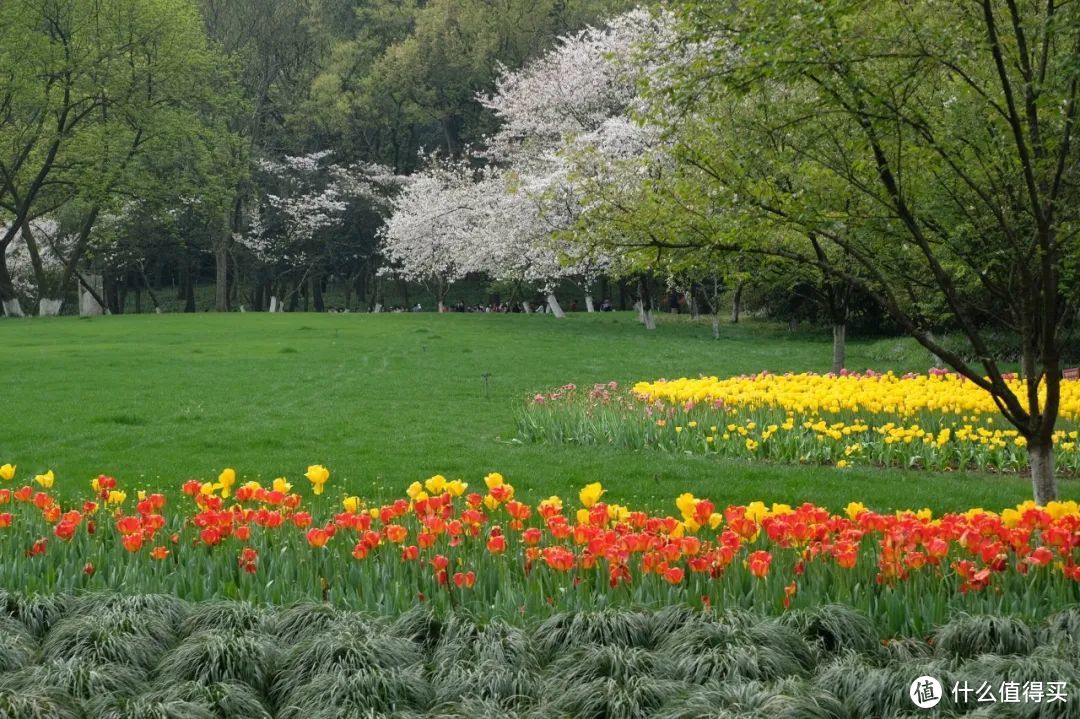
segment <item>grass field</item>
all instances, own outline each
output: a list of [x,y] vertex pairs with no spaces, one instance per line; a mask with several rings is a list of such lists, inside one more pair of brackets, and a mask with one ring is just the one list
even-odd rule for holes
[[[929,505],[941,510],[1010,506],[1031,496],[1027,478],[889,470],[783,466],[570,446],[521,445],[514,441],[513,409],[536,391],[558,385],[760,371],[827,370],[831,348],[824,334],[794,334],[770,325],[725,326],[720,342],[712,339],[707,325],[673,320],[648,334],[631,314],[576,314],[561,322],[549,316],[399,314],[251,314],[106,317],[0,321],[4,369],[0,384],[0,461],[18,464],[21,476],[50,468],[57,472],[57,493],[84,492],[88,478],[107,472],[128,486],[175,490],[188,477],[212,478],[229,465],[243,477],[265,479],[284,474],[298,480],[308,464],[323,463],[334,472],[327,493],[396,498],[409,482],[439,473],[477,483],[487,471],[501,471],[526,498],[572,493],[585,482],[603,481],[612,501],[665,509],[684,490],[722,503],[757,500],[799,503],[807,500],[838,509],[854,498],[880,509]],[[853,343],[849,350],[849,367],[889,369],[869,359],[869,345]],[[1062,481],[1064,498],[1080,498],[1080,482]],[[897,370],[924,370],[925,366],[892,366]]]

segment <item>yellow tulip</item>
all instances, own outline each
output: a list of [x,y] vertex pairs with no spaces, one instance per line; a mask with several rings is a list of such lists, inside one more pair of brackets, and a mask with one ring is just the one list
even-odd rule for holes
[[261,484],[256,481],[252,480],[243,484],[242,487],[246,490],[253,492],[255,492],[262,489]]
[[447,481],[445,477],[441,475],[436,475],[426,480],[424,484],[428,491],[433,495],[437,495],[442,494],[447,485]]
[[406,495],[411,499],[415,500],[423,491],[423,487],[419,481],[413,481],[406,490]]
[[579,508],[576,513],[576,519],[578,524],[588,524],[590,521],[590,515],[587,509]]
[[483,499],[483,504],[490,510],[488,511],[493,511],[499,507],[500,503],[496,498],[489,494],[487,494]]
[[111,490],[107,500],[107,504],[112,505],[122,505],[126,500],[126,492],[118,490]]
[[579,498],[581,503],[584,507],[589,508],[596,504],[599,500],[601,496],[605,491],[600,483],[597,482],[586,485],[579,493]]
[[234,469],[230,468],[227,468],[221,472],[218,479],[217,486],[221,491],[221,497],[224,499],[230,496],[231,489],[236,481],[236,473]]
[[345,511],[349,513],[354,513],[358,512],[361,505],[361,500],[356,496],[351,496],[344,498],[342,503]]
[[305,477],[310,481],[316,483],[325,483],[329,477],[329,472],[323,465],[312,465],[308,467]]
[[720,513],[714,512],[709,516],[709,524],[710,528],[715,529],[719,527],[723,520],[723,517]]
[[762,501],[754,501],[747,505],[745,516],[755,522],[759,522],[769,513]]
[[313,484],[313,493],[320,496],[324,491],[324,484],[328,481],[330,474],[329,470],[321,465],[312,465],[308,467],[305,477]]
[[539,508],[545,510],[549,508],[553,509],[556,513],[561,513],[563,506],[562,499],[554,495],[539,502]]
[[272,485],[272,490],[276,492],[280,492],[287,495],[292,489],[292,485],[283,477],[274,478]]
[[0,479],[7,481],[14,479],[17,467],[9,463],[0,466]]
[[860,513],[867,511],[867,508],[862,503],[852,501],[845,508],[845,512],[850,520],[855,520]]
[[462,496],[468,487],[468,484],[459,479],[455,479],[446,484],[446,490],[451,496],[455,497]]
[[694,517],[698,500],[692,494],[688,492],[680,495],[675,501],[676,507],[678,508],[684,519]]
[[492,472],[484,477],[484,482],[489,490],[497,486],[501,486],[505,481],[502,475],[497,472]]
[[55,477],[53,471],[49,469],[46,473],[35,476],[34,481],[45,489],[49,489],[53,487]]
[[1019,525],[1021,518],[1021,513],[1015,509],[1004,509],[1001,514],[1003,524],[1008,528],[1014,528]]

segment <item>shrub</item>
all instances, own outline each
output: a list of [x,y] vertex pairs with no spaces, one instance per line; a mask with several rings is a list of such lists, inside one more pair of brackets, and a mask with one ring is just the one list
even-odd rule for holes
[[1028,654],[1034,649],[1036,640],[1034,632],[1022,621],[1010,617],[987,615],[959,615],[938,629],[934,634],[933,643],[938,654],[959,658],[968,658],[987,653],[1002,654]]
[[49,659],[83,659],[96,663],[115,663],[133,666],[146,670],[152,669],[175,641],[175,635],[160,617],[140,615],[130,607],[113,606],[99,613],[76,616],[58,621],[48,634],[42,645],[43,655]]
[[158,668],[157,675],[161,682],[195,681],[206,684],[222,682],[241,682],[260,692],[265,692],[268,688],[275,669],[278,653],[276,644],[269,636],[257,633],[217,632],[202,631],[190,636],[164,658]]
[[146,689],[146,674],[138,668],[121,664],[107,663],[97,663],[87,658],[50,659],[44,663],[27,666],[18,671],[0,675],[0,688],[15,691],[32,691],[40,687],[48,687],[60,690],[79,700],[86,700],[102,694],[114,694],[122,696],[132,696]]

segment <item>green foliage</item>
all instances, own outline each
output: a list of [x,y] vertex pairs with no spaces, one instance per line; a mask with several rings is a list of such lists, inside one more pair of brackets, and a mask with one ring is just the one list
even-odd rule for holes
[[680,679],[697,684],[730,680],[753,680],[766,682],[789,676],[806,676],[814,665],[813,655],[806,641],[792,628],[780,622],[765,622],[755,621],[746,615],[724,615],[717,622],[691,622],[673,633],[665,640],[663,647],[671,674]]
[[3,611],[20,621],[33,633],[38,636],[43,635],[58,619],[67,614],[74,598],[68,595],[46,594],[36,594],[25,595],[0,589],[0,617]]
[[83,719],[84,715],[81,708],[75,700],[61,691],[46,687],[36,687],[31,690],[21,690],[16,692],[0,689],[0,719]]
[[183,636],[206,632],[238,632],[261,631],[273,626],[273,616],[266,607],[255,605],[249,602],[230,600],[204,602],[200,604],[200,611],[191,613],[180,627],[179,633]]
[[175,641],[175,633],[162,618],[150,614],[144,615],[130,608],[112,607],[96,613],[62,619],[52,626],[42,645],[42,655],[49,660],[79,659],[95,663],[111,663],[126,664],[144,670],[149,670],[155,667]]
[[163,688],[151,692],[149,696],[165,704],[184,702],[208,709],[219,719],[232,719],[236,717],[247,719],[271,719],[271,715],[255,690],[245,684],[230,682],[205,683],[196,681],[177,683],[170,682]]
[[[301,627],[306,616],[318,627],[276,657],[276,641],[259,628],[218,630],[219,644],[201,632],[171,648],[154,674],[127,664],[109,664],[87,659],[30,658],[27,666],[0,674],[0,719],[355,719],[538,719],[552,716],[633,719],[846,719],[915,717],[907,693],[912,678],[928,673],[946,685],[1038,681],[1080,682],[1080,649],[1067,633],[1075,611],[1068,610],[1041,624],[961,615],[933,631],[935,655],[923,640],[894,638],[881,648],[885,630],[847,607],[827,606],[793,612],[780,620],[741,610],[715,614],[676,604],[654,611],[614,611],[559,615],[556,622],[502,617],[482,622],[462,612],[413,611],[395,625],[358,617],[354,612],[312,603],[267,611],[266,625]],[[150,617],[164,605],[161,597],[96,597],[82,605],[98,604],[107,615],[140,605]],[[1023,717],[1076,717],[1070,703],[1055,714],[1046,702],[1026,705]],[[983,712],[972,696],[966,705],[944,705],[946,716],[1014,716]],[[549,662],[539,650],[552,630],[560,634]],[[52,632],[68,633],[67,623],[87,619],[78,615],[58,622],[43,638],[50,645]],[[577,628],[592,640],[573,643],[565,635],[567,626]],[[219,606],[192,603],[193,615]],[[972,637],[981,629],[993,637],[986,643]],[[1049,638],[1033,644],[1021,637]]]
[[782,619],[783,623],[794,628],[823,654],[827,655],[846,650],[853,650],[865,655],[872,656],[881,649],[878,633],[872,621],[866,616],[845,605],[835,604],[829,604],[805,610],[796,610],[784,615]]
[[282,703],[278,719],[327,719],[350,716],[349,712],[361,711],[387,713],[397,710],[420,710],[428,708],[434,700],[433,691],[422,670],[417,667],[347,671],[334,671],[316,676],[313,680],[290,693]]
[[969,658],[988,653],[1026,655],[1036,647],[1037,637],[1024,622],[1011,617],[984,615],[979,616],[959,615],[938,629],[933,637],[933,644],[937,653],[946,656],[958,658]]
[[650,649],[659,641],[647,614],[643,612],[603,611],[592,612],[565,612],[556,614],[544,621],[539,630],[537,647],[543,657],[550,660],[576,648],[594,646]]
[[37,655],[37,642],[31,633],[20,623],[16,620],[0,616],[0,672],[11,672],[28,664]]
[[279,648],[271,637],[255,632],[246,633],[222,631],[200,631],[186,638],[162,660],[157,670],[158,679],[165,682],[193,681],[205,684],[228,682],[244,683],[260,692],[265,692],[269,687],[278,663]]
[[391,634],[381,627],[369,621],[350,619],[329,627],[320,633],[302,640],[286,652],[281,661],[281,668],[275,679],[270,694],[278,704],[320,675],[334,673],[373,672],[396,669],[417,669],[424,659],[421,647],[413,642]]
[[101,695],[110,694],[130,697],[146,690],[147,673],[130,665],[115,663],[97,663],[92,660],[83,658],[49,660],[0,675],[0,689],[16,692],[31,692],[38,687],[49,687],[62,691],[76,699],[85,701]]
[[195,703],[172,699],[160,699],[147,696],[128,698],[111,695],[104,695],[89,702],[88,710],[95,719],[218,719],[210,709]]

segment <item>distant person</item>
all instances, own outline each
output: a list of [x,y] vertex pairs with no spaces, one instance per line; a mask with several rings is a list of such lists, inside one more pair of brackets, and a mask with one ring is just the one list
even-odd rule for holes
[[600,307],[600,312],[608,312],[613,311],[613,306],[610,299],[606,298],[602,300]]
[[411,311],[414,312],[420,312],[422,311],[422,307],[420,303],[416,303],[415,307],[414,305]]

